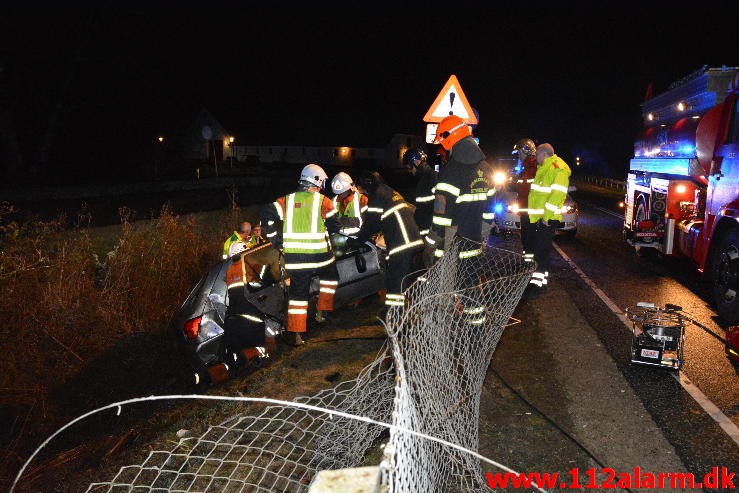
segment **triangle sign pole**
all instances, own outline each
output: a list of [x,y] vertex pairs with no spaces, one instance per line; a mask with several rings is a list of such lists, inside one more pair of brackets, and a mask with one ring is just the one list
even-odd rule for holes
[[463,119],[467,124],[474,125],[478,123],[478,120],[464,93],[458,80],[455,75],[451,75],[439,94],[423,118],[423,121],[431,123],[437,123],[447,116],[454,114]]

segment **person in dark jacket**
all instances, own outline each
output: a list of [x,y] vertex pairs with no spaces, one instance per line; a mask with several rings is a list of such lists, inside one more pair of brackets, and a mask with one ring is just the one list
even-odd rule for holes
[[426,152],[421,149],[416,147],[407,150],[403,156],[403,162],[406,169],[413,177],[417,179],[415,190],[415,196],[413,200],[416,207],[414,218],[420,230],[420,234],[424,237],[430,233],[433,214],[433,205],[435,197],[433,190],[437,182],[437,173],[430,165],[428,161]]
[[[485,160],[485,155],[475,141],[469,128],[460,117],[452,115],[439,122],[436,140],[448,153],[448,160],[439,174],[438,181],[436,185],[432,229],[435,234],[428,242],[435,247],[435,256],[440,257],[444,252],[444,243],[449,243],[456,235],[478,243],[482,241],[482,221],[492,220],[487,209],[488,198],[494,193],[494,188],[490,187],[490,179],[487,175],[490,167]],[[445,241],[439,245],[439,240]],[[459,251],[460,256],[465,252]]]
[[529,261],[533,261],[533,245],[531,245],[531,234],[530,236],[531,225],[528,212],[528,200],[529,192],[537,170],[536,149],[535,143],[530,138],[522,138],[514,145],[512,154],[517,156],[521,170],[517,177],[516,186],[518,208],[518,212],[520,220],[520,231],[522,248],[525,260]]
[[388,265],[386,276],[387,293],[385,299],[386,308],[405,305],[405,299],[403,292],[410,284],[410,280],[404,278],[418,266],[415,260],[423,249],[423,241],[413,215],[412,208],[398,192],[385,183],[378,172],[369,172],[362,175],[356,184],[368,197],[368,207],[364,222],[353,243],[362,243],[367,241],[378,232],[382,232],[387,249]]
[[[480,282],[475,270],[476,258],[482,254],[482,221],[493,221],[492,213],[488,211],[488,202],[495,189],[491,187],[490,166],[485,160],[485,156],[472,136],[469,126],[459,116],[451,115],[439,122],[435,142],[448,152],[448,159],[440,173],[435,190],[434,213],[432,224],[432,232],[426,239],[428,244],[427,249],[434,248],[434,257],[442,257],[455,240],[459,243],[456,253],[459,259],[459,265],[456,289],[467,290]],[[485,321],[485,307],[478,301],[472,301],[463,310],[468,324],[479,325]]]

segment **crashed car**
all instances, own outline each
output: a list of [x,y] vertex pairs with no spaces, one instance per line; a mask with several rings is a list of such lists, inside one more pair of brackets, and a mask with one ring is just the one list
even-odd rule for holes
[[[216,264],[200,279],[170,322],[170,328],[193,373],[193,384],[218,383],[227,380],[239,368],[246,366],[258,366],[276,347],[276,338],[284,329],[286,322],[288,276],[284,268],[284,262],[279,253],[268,243],[246,250]],[[384,248],[368,241],[357,249],[347,250],[345,235],[335,234],[330,237],[335,252],[339,281],[335,296],[336,307],[358,300],[383,290],[385,286],[386,256]],[[231,268],[243,269],[249,281],[236,289],[228,290],[226,282],[227,274]],[[311,284],[312,309],[320,289],[317,276]]]
[[[520,218],[518,211],[520,207],[516,191],[504,191],[495,195],[493,202],[494,221],[497,227],[500,232],[511,232],[520,230]],[[578,205],[568,193],[563,206],[561,226],[554,231],[564,235],[573,236],[577,233],[579,212]],[[576,190],[575,186],[570,186],[569,191],[571,192]]]

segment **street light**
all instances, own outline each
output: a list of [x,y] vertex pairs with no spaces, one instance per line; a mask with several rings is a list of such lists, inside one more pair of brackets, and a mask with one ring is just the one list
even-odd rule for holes
[[154,175],[155,179],[158,178],[158,174],[160,165],[164,157],[164,152],[163,143],[165,139],[164,136],[158,136],[157,141],[163,145],[158,147],[157,156],[154,163]]
[[234,142],[235,138],[232,136],[229,137],[230,149],[230,164],[231,168],[233,168],[233,164],[234,146]]

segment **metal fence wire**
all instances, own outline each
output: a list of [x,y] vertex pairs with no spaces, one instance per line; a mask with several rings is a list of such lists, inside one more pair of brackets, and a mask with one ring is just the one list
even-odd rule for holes
[[185,438],[170,450],[152,450],[141,464],[122,467],[112,480],[90,484],[88,492],[156,491],[163,492],[306,492],[317,471],[379,464],[384,492],[417,492],[484,491],[485,487],[479,457],[422,436],[426,434],[474,452],[478,449],[479,406],[482,386],[492,354],[536,266],[519,254],[458,238],[432,268],[418,277],[405,292],[407,304],[390,308],[386,318],[387,341],[374,360],[354,380],[346,381],[312,396],[296,398],[294,402],[322,410],[286,405],[269,405],[259,415],[239,414],[211,427],[199,437]]

